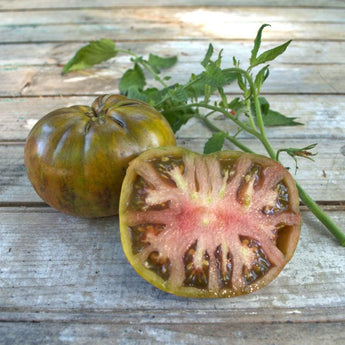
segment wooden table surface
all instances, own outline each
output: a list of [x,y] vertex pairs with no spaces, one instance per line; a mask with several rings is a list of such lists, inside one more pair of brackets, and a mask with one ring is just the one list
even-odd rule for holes
[[[271,73],[263,91],[273,108],[298,119],[305,126],[270,129],[267,134],[275,147],[290,146],[302,147],[317,142],[315,162],[301,161],[295,178],[344,230],[345,222],[345,68],[345,2],[341,0],[240,1],[232,0],[175,1],[161,0],[84,0],[0,0],[0,344],[271,344],[345,344],[345,251],[306,208],[302,207],[303,223],[301,237],[294,257],[275,281],[265,288],[249,296],[227,299],[188,299],[166,294],[148,284],[136,274],[124,257],[120,243],[117,217],[89,220],[64,215],[47,206],[35,193],[26,175],[23,157],[25,139],[35,121],[53,109],[76,104],[90,104],[97,94],[118,93],[118,79],[129,66],[128,59],[121,55],[92,69],[61,76],[61,68],[81,46],[94,39],[111,38],[122,48],[131,48],[139,54],[178,55],[179,63],[168,72],[177,80],[185,81],[188,73],[201,71],[200,62],[210,42],[218,51],[223,48],[230,61],[234,55],[246,64],[258,28],[265,22],[273,25],[263,32],[263,48],[269,48],[293,38],[292,46],[271,65]],[[211,134],[201,124],[194,122],[182,128],[177,134],[179,145],[201,152],[206,138]],[[243,138],[248,146],[257,149],[257,143],[249,138]],[[226,90],[231,94],[238,92],[235,85]]]

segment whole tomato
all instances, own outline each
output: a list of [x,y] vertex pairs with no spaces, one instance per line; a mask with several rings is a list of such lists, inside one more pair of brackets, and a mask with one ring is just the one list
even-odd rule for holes
[[129,162],[140,153],[150,148],[171,145],[176,145],[174,134],[165,118],[153,108],[147,104],[138,100],[129,99],[120,95],[101,95],[93,102],[92,107],[79,105],[58,109],[49,113],[39,120],[30,132],[26,142],[24,156],[27,174],[34,188],[40,197],[51,206],[58,210],[72,215],[90,218],[114,215],[118,213],[119,198],[122,184],[126,171]]

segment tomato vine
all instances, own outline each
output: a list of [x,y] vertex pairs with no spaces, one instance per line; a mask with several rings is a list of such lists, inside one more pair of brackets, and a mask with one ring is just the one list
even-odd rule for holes
[[[238,60],[233,57],[233,68],[222,68],[222,50],[214,60],[214,49],[211,43],[201,63],[204,69],[199,75],[192,74],[186,84],[174,83],[169,83],[171,76],[161,77],[160,73],[162,69],[169,68],[176,64],[177,57],[162,57],[152,54],[145,58],[136,54],[130,50],[117,49],[114,42],[109,39],[94,41],[80,49],[70,61],[64,66],[63,73],[89,67],[112,58],[121,53],[129,55],[133,64],[132,68],[128,69],[121,78],[119,86],[120,92],[130,98],[136,98],[151,104],[166,117],[174,131],[177,131],[192,118],[199,120],[214,133],[205,143],[204,152],[209,153],[221,150],[226,139],[239,149],[246,152],[254,152],[248,147],[242,143],[238,137],[239,132],[245,132],[256,138],[263,146],[270,157],[279,162],[281,153],[285,152],[295,160],[297,170],[297,157],[311,158],[314,154],[310,150],[314,148],[317,144],[312,144],[302,148],[281,148],[275,151],[266,135],[266,127],[275,126],[297,126],[301,124],[292,117],[288,117],[270,108],[269,102],[259,94],[263,84],[269,75],[269,67],[268,62],[272,61],[284,52],[290,44],[291,40],[259,54],[262,32],[269,24],[264,24],[258,30],[249,61],[251,65],[246,69],[241,68]],[[301,200],[335,237],[341,245],[345,247],[345,234],[296,181]],[[210,114],[220,114],[229,119],[236,125],[236,132],[232,134],[218,127],[210,118]],[[242,93],[241,97],[237,97],[229,102],[224,87],[236,81]],[[150,74],[162,87],[146,87],[146,81],[145,72]],[[218,95],[219,100],[210,100],[213,95]],[[264,65],[255,73],[255,68]]]

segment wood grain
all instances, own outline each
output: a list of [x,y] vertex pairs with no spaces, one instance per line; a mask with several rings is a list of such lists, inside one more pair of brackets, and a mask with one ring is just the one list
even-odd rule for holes
[[[61,76],[61,68],[53,67],[20,67],[4,68],[0,69],[0,79],[3,80],[3,87],[0,91],[0,97],[36,96],[59,95],[81,95],[109,93],[119,93],[119,79],[128,68],[128,66],[122,65],[115,68],[100,67],[89,70],[85,70],[71,73],[65,76]],[[270,78],[265,84],[263,91],[267,90],[271,93],[291,93],[295,94],[300,93],[341,94],[345,93],[345,70],[336,65],[320,65],[316,68],[308,65],[278,66],[271,67],[271,73]],[[186,83],[189,79],[191,73],[201,73],[202,67],[193,63],[181,63],[179,66],[171,70],[169,74],[173,79],[181,83]],[[225,88],[226,92],[238,92],[238,86],[234,83]],[[150,86],[158,86],[151,76],[146,79]]]
[[[304,124],[303,126],[283,127],[272,127],[267,130],[267,135],[272,139],[290,138],[293,139],[304,139],[308,142],[313,142],[319,139],[340,140],[344,140],[345,119],[343,115],[345,111],[345,101],[343,95],[321,95],[269,94],[266,97],[270,103],[271,108],[278,111],[290,117],[296,117],[296,120]],[[59,108],[66,107],[79,104],[84,105],[91,105],[97,95],[91,95],[89,96],[60,96],[0,98],[0,106],[2,113],[2,119],[0,123],[0,142],[19,141],[24,141],[33,125],[42,117],[49,112]],[[211,134],[206,128],[197,121],[191,120],[191,122],[181,128],[177,134],[178,138],[197,138],[202,139],[207,137]],[[235,128],[230,120],[226,119],[222,116],[214,116],[213,118],[218,127],[230,131],[235,131]],[[229,95],[229,99],[233,98],[237,95]],[[320,134],[320,128],[325,129]]]
[[[54,10],[54,16],[49,16],[51,12],[31,11],[14,12],[11,17],[5,12],[0,12],[0,23],[11,20],[11,24],[0,25],[0,43],[43,42],[59,42],[100,39],[106,37],[119,41],[128,40],[140,41],[145,40],[203,40],[207,39],[238,40],[252,40],[260,26],[264,23],[271,23],[275,30],[268,30],[265,36],[269,39],[323,40],[340,41],[345,39],[344,18],[338,9],[309,8],[307,17],[304,9],[294,8],[247,8],[239,9],[223,8],[219,10],[211,8],[178,8],[172,7],[162,8],[139,8],[134,10],[130,8],[73,11],[69,10]],[[59,20],[64,21],[62,26]]]
[[[302,23],[307,25],[311,25],[315,23],[323,23],[327,25],[334,23],[345,23],[343,12],[336,8],[309,8],[307,12],[311,15],[305,18],[305,9],[301,8],[259,7],[236,7],[232,8],[227,6],[221,7],[184,7],[170,6],[165,8],[140,6],[135,8],[119,7],[121,8],[108,8],[90,9],[80,8],[76,10],[56,9],[52,17],[51,10],[29,11],[13,11],[10,16],[5,12],[0,12],[1,26],[19,26],[34,25],[40,27],[59,24],[61,26],[69,25],[72,23],[76,25],[85,24],[117,24],[121,21],[121,25],[138,25],[137,21],[145,23],[148,29],[156,23],[160,25],[188,24],[201,26],[207,26],[211,21],[217,19],[221,21],[216,24],[221,24],[234,25],[245,21],[247,23],[268,22],[277,23],[280,27],[282,23]],[[276,17],[284,12],[284,16],[279,17],[279,22]],[[215,31],[217,27],[213,24]]]
[[244,323],[239,327],[238,325],[222,323],[214,325],[212,333],[209,323],[200,324],[188,323],[183,325],[179,324],[141,324],[119,325],[116,321],[112,324],[99,324],[57,323],[41,322],[37,324],[19,323],[8,323],[0,324],[0,334],[5,344],[22,345],[24,341],[28,344],[47,344],[51,345],[72,343],[76,345],[87,344],[92,338],[94,344],[110,345],[115,344],[138,345],[145,345],[149,343],[153,345],[162,344],[171,345],[175,344],[186,345],[194,345],[199,342],[206,345],[226,345],[230,343],[244,345],[257,343],[262,344],[280,344],[293,345],[302,343],[306,345],[342,345],[345,339],[342,333],[344,326],[343,322],[323,323],[285,323],[281,324],[273,323],[269,324],[265,323],[259,324]]
[[[339,260],[343,255],[343,248],[325,233],[319,223],[315,221],[309,212],[303,212],[303,229],[298,247],[292,260],[273,283],[253,294],[237,298],[209,300],[183,298],[164,293],[150,285],[134,272],[125,258],[121,248],[117,217],[93,220],[84,220],[64,215],[56,211],[39,208],[0,208],[1,222],[0,229],[2,241],[0,245],[1,263],[0,311],[9,319],[11,310],[14,316],[28,321],[33,317],[39,320],[50,318],[76,318],[75,314],[80,314],[81,320],[90,320],[128,322],[133,318],[146,323],[153,322],[207,322],[211,309],[213,321],[236,323],[255,318],[256,322],[268,321],[287,322],[290,318],[294,321],[343,320],[345,309],[341,309],[345,301],[343,272],[345,268],[345,260]],[[339,223],[344,222],[345,213],[330,209],[333,218]],[[336,316],[331,310],[336,304],[338,307]],[[33,316],[37,310],[45,314]],[[323,309],[323,317],[318,313]],[[22,221],[18,225],[18,216]],[[266,312],[262,312],[265,308],[269,308]]]
[[[234,40],[228,41],[215,39],[202,41],[191,41],[187,43],[179,40],[159,41],[154,40],[150,41],[136,42],[127,41],[118,42],[115,36],[114,41],[118,49],[130,49],[138,55],[143,55],[146,59],[150,53],[165,56],[178,56],[178,63],[193,63],[199,65],[207,50],[209,43],[213,44],[216,54],[222,50],[225,57],[229,56],[228,61],[234,55],[245,65],[247,64],[253,44],[253,41],[238,41]],[[51,43],[28,43],[8,44],[4,43],[0,45],[0,66],[8,69],[19,66],[56,66],[60,67],[66,63],[87,42]],[[277,59],[275,63],[293,65],[291,64],[307,65],[339,65],[339,71],[344,63],[343,58],[345,52],[345,42],[341,41],[337,42],[332,41],[308,42],[294,40],[289,46],[287,50]],[[129,55],[119,54],[112,60],[101,65],[113,68],[117,65],[129,66]],[[267,40],[264,32],[261,46],[261,50],[264,51],[272,48],[279,44],[284,42],[284,38],[280,42]],[[11,56],[10,61],[7,56]],[[253,39],[255,34],[253,31]]]
[[[345,2],[341,0],[293,0],[289,1],[229,0],[174,1],[162,0],[143,1],[137,0],[50,0],[0,0],[0,285],[0,343],[5,345],[28,344],[130,344],[207,344],[343,345],[345,341],[345,261],[344,250],[306,208],[302,206],[303,223],[301,237],[294,257],[273,283],[254,294],[237,298],[217,300],[186,299],[161,292],[139,277],[129,265],[122,251],[117,217],[89,220],[67,216],[50,208],[36,195],[27,178],[23,158],[24,143],[29,131],[38,119],[53,109],[76,104],[90,104],[98,94],[117,93],[119,78],[130,65],[128,57],[122,54],[91,69],[61,76],[61,68],[79,48],[92,39],[112,38],[119,49],[130,49],[146,57],[151,53],[166,56],[177,55],[180,63],[166,72],[176,81],[183,82],[193,73],[201,72],[200,62],[211,42],[217,53],[224,49],[225,65],[230,66],[234,55],[246,66],[257,30],[264,23],[273,24],[263,32],[262,51],[293,38],[287,51],[274,62],[263,92],[273,108],[306,124],[298,127],[270,128],[267,133],[274,147],[302,147],[317,141],[315,162],[300,160],[296,178],[340,227],[344,230],[345,218],[345,102],[344,65],[345,43]],[[178,144],[202,153],[204,142],[211,134],[204,126],[193,120],[177,132]],[[236,129],[220,115],[212,118],[220,128],[231,132]],[[260,153],[264,152],[253,139],[241,133],[240,137],[246,145]],[[233,84],[226,90],[230,99],[240,93]],[[284,165],[292,165],[291,159],[282,155]],[[152,79],[148,79],[149,85],[156,85]]]
[[[148,2],[140,0],[130,0],[126,1],[122,0],[108,0],[106,6],[103,0],[74,0],[73,2],[66,0],[49,0],[49,7],[46,0],[36,0],[33,2],[18,0],[12,0],[9,2],[5,0],[0,0],[0,10],[44,9],[73,8],[83,8],[87,7],[91,8],[112,7],[124,7],[129,6],[137,7],[172,6],[172,4],[170,0],[152,0]],[[328,8],[333,7],[340,8],[345,7],[343,0],[297,0],[283,1],[265,0],[264,2],[259,0],[248,0],[244,1],[238,0],[214,0],[210,2],[209,0],[188,1],[182,0],[175,0],[173,6],[209,6],[215,7],[220,6],[227,6],[231,7],[236,6],[255,6],[270,7],[274,6],[285,7],[321,7]]]

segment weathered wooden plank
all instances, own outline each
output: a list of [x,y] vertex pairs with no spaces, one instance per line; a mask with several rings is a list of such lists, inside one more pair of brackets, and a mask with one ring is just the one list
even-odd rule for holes
[[[2,240],[0,244],[0,316],[1,320],[16,321],[49,321],[115,323],[193,323],[200,324],[209,322],[214,324],[256,322],[310,322],[345,321],[345,302],[343,273],[345,268],[344,249],[330,237],[309,212],[303,212],[303,227],[300,241],[293,259],[274,282],[254,294],[231,299],[209,300],[183,298],[164,293],[153,287],[137,275],[127,262],[122,251],[120,242],[117,217],[89,220],[75,218],[47,209],[23,208],[2,208],[0,210],[1,219],[0,232]],[[330,211],[331,216],[341,226],[345,221],[345,212],[341,211]]]
[[[293,37],[295,41],[273,67],[265,90],[272,107],[290,116],[296,116],[307,126],[268,130],[274,146],[303,146],[319,140],[317,162],[301,161],[297,179],[316,200],[338,203],[336,207],[326,207],[333,219],[343,228],[345,224],[344,199],[345,192],[344,99],[343,57],[345,52],[344,0],[294,0],[281,2],[252,0],[177,1],[103,0],[58,0],[44,1],[0,0],[0,112],[0,343],[7,344],[98,344],[229,344],[343,344],[345,340],[344,251],[304,207],[302,235],[295,256],[275,282],[254,295],[228,300],[197,300],[180,298],[160,292],[141,279],[129,266],[121,250],[117,217],[95,220],[78,219],[64,215],[45,206],[35,194],[26,177],[23,160],[23,141],[34,122],[45,113],[60,106],[90,102],[99,92],[117,92],[118,78],[128,66],[127,58],[121,56],[92,70],[60,76],[61,66],[83,44],[89,40],[104,37],[114,38],[120,48],[134,48],[140,54],[178,55],[182,64],[170,71],[180,81],[191,71],[198,73],[198,64],[210,40],[216,47],[230,52],[229,63],[233,54],[246,62],[257,30],[264,21],[273,24],[264,34],[264,47],[270,47]],[[178,133],[178,144],[200,152],[208,132],[202,126],[192,122]],[[244,142],[257,150],[253,141],[244,137]],[[215,121],[222,128],[226,128],[221,117]],[[17,204],[31,207],[12,207]],[[95,83],[92,89],[86,83]]]
[[[118,87],[119,79],[128,68],[126,64],[115,64],[115,66],[110,65],[61,75],[61,67],[46,66],[35,66],[29,67],[13,66],[9,68],[5,67],[0,68],[0,78],[2,82],[0,88],[0,97],[26,96],[69,95],[81,95],[111,93],[119,93]],[[316,66],[306,65],[275,65],[271,69],[271,73],[264,85],[263,92],[278,93],[290,93],[294,94],[303,93],[341,94],[345,92],[345,70],[337,65],[320,65]],[[178,65],[165,73],[172,77],[172,82],[186,83],[192,73],[199,73],[203,70],[200,64],[186,62]],[[238,86],[234,83],[225,88],[227,92],[238,92]],[[146,82],[152,87],[158,84],[149,75]]]
[[[257,8],[245,9],[220,8],[180,8],[168,7],[163,9],[154,7],[155,8],[141,8],[134,10],[130,8],[76,11],[65,11],[61,10],[42,12],[31,11],[15,12],[10,15],[6,12],[0,12],[0,22],[9,23],[0,27],[0,43],[21,42],[52,42],[89,40],[107,37],[118,40],[165,40],[169,39],[181,40],[232,39],[251,40],[260,26],[264,23],[274,24],[274,30],[268,30],[266,34],[267,39],[328,40],[340,41],[345,39],[344,28],[345,24],[340,10],[334,9]],[[62,26],[59,20],[64,21]],[[318,20],[314,21],[315,16]]]
[[[208,322],[211,327],[217,324],[232,324],[238,327],[242,324],[248,323],[259,324],[264,320],[265,323],[273,323],[277,324],[281,323],[334,322],[344,322],[344,307],[324,307],[320,308],[314,307],[301,308],[292,310],[288,307],[279,307],[280,319],[276,320],[276,314],[266,307],[257,307],[249,305],[247,309],[244,305],[240,310],[241,315],[237,318],[229,314],[226,308],[222,309],[218,309],[216,305],[212,311],[210,306],[206,302],[203,308],[197,309],[189,308],[190,304],[188,303],[184,311],[166,308],[158,308],[150,311],[146,309],[137,309],[133,316],[132,310],[112,309],[89,309],[85,308],[69,310],[65,309],[59,310],[51,310],[47,309],[39,313],[35,310],[24,308],[2,308],[0,312],[0,322],[30,322],[35,323],[52,322],[57,323],[62,322],[67,323],[99,324],[97,323],[110,324],[134,324],[139,321],[141,325],[155,325],[156,323],[167,324],[190,324],[191,320],[190,312],[194,314],[193,325],[200,325]],[[157,302],[161,302],[160,298]],[[186,298],[186,302],[190,301]]]
[[297,0],[283,1],[265,0],[264,2],[260,0],[248,0],[244,1],[238,0],[214,0],[210,2],[209,0],[188,1],[182,0],[175,0],[173,5],[170,0],[153,0],[149,1],[137,0],[131,0],[127,1],[121,0],[108,0],[105,5],[103,0],[74,0],[73,2],[66,0],[50,0],[48,5],[46,0],[25,1],[21,0],[11,0],[10,2],[6,0],[0,0],[0,10],[11,10],[34,9],[53,9],[70,8],[74,9],[78,8],[117,7],[139,7],[174,6],[228,6],[247,6],[270,7],[274,6],[283,7],[333,7],[340,8],[345,7],[343,0]]
[[[289,323],[279,324],[243,324],[239,325],[229,324],[212,324],[208,323],[202,324],[154,324],[150,325],[138,323],[128,325],[110,324],[103,324],[53,323],[43,322],[38,324],[22,323],[8,323],[0,323],[0,335],[4,345],[41,344],[57,345],[64,344],[84,345],[89,343],[107,345],[119,344],[134,345],[159,344],[172,345],[176,344],[183,345],[194,345],[200,343],[207,345],[226,345],[230,343],[234,345],[261,344],[276,344],[293,345],[297,344],[312,345],[341,345],[345,342],[344,331],[345,322],[331,323],[311,323],[293,324]],[[209,331],[212,326],[212,332]]]
[[[136,309],[134,316],[131,309],[122,310],[121,308],[107,309],[88,308],[54,310],[46,309],[40,313],[33,309],[21,308],[2,308],[0,312],[0,322],[30,322],[34,323],[51,322],[57,323],[61,322],[90,324],[95,323],[112,324],[116,323],[127,324],[135,324],[139,319],[140,324],[153,325],[157,323],[166,324],[190,324],[191,320],[191,311],[195,317],[191,323],[201,325],[206,322],[213,326],[216,324],[236,324],[238,328],[239,326],[246,323],[259,324],[264,320],[265,323],[273,323],[277,324],[281,323],[334,322],[344,322],[344,306],[332,307],[305,307],[292,310],[290,307],[279,307],[279,312],[281,317],[277,320],[275,310],[272,314],[270,308],[252,305],[239,307],[241,315],[236,319],[233,315],[229,315],[227,308],[219,309],[215,305],[213,311],[209,303],[213,301],[208,299],[202,308],[190,308],[190,302],[195,299],[186,299],[187,305],[184,311],[166,308],[157,308],[150,311],[146,309]],[[161,298],[156,301],[160,304]]]
[[[215,51],[215,55],[223,49],[223,56],[230,56],[227,60],[231,60],[232,55],[237,57],[245,66],[248,62],[253,45],[253,41],[223,41],[219,40],[201,41],[156,41],[134,42],[121,42],[117,43],[115,38],[116,47],[119,49],[129,49],[139,55],[147,58],[150,53],[165,56],[178,56],[178,63],[183,63],[187,62],[191,63],[200,64],[207,50],[209,43],[213,44]],[[65,64],[85,43],[65,43],[33,43],[11,44],[0,44],[0,66],[10,69],[11,67],[37,65],[56,65],[60,66]],[[337,64],[341,70],[345,53],[345,42],[341,42],[315,41],[311,42],[293,41],[285,52],[276,60],[281,64],[308,64],[312,65],[327,64]],[[130,58],[128,55],[120,54],[109,62],[101,64],[104,66],[110,64],[123,64],[127,66]],[[270,49],[285,41],[277,42],[267,41],[264,32],[261,47],[261,52]]]
[[88,96],[66,97],[54,96],[52,97],[44,97],[0,98],[1,117],[0,126],[0,142],[4,140],[7,141],[21,141],[25,140],[32,126],[43,116],[49,112],[59,108],[75,105],[91,105],[96,96]]
[[[299,95],[280,95],[270,94],[265,96],[270,103],[272,109],[276,110],[290,117],[296,117],[298,121],[303,123],[303,126],[288,127],[271,127],[266,131],[270,139],[303,139],[313,142],[319,139],[340,140],[345,138],[345,119],[343,115],[345,112],[345,101],[343,95]],[[60,108],[79,104],[86,105],[91,105],[96,96],[95,96],[41,97],[0,98],[1,117],[0,128],[0,141],[24,141],[33,125],[39,119],[50,111]],[[180,139],[187,138],[205,138],[210,135],[209,131],[197,121],[191,120],[191,122],[181,128],[177,134]],[[218,127],[231,132],[235,130],[232,122],[221,116],[214,116],[214,122]],[[230,100],[236,95],[229,95]],[[323,129],[320,134],[320,128]]]
[[[22,26],[39,25],[41,26],[58,24],[62,26],[72,24],[114,24],[120,22],[124,25],[130,24],[132,25],[139,21],[145,23],[148,29],[153,23],[160,23],[163,25],[170,25],[174,23],[208,26],[212,22],[214,26],[218,26],[228,25],[231,23],[252,22],[256,23],[260,20],[265,23],[274,23],[274,27],[280,23],[286,22],[311,24],[314,23],[321,23],[330,24],[335,23],[340,24],[345,22],[343,12],[336,8],[288,8],[270,7],[266,8],[256,7],[237,7],[233,8],[229,7],[183,7],[179,8],[174,6],[163,9],[159,7],[117,8],[85,9],[80,8],[76,10],[63,10],[15,11],[10,13],[4,12],[0,12],[0,26]],[[285,16],[280,16],[283,12]]]
[[[100,39],[106,37],[119,41],[130,40],[134,41],[151,40],[165,40],[169,38],[177,40],[208,40],[213,39],[252,40],[261,24],[267,21],[263,19],[256,22],[246,22],[230,23],[218,27],[211,23],[207,26],[201,26],[197,23],[195,24],[183,23],[152,23],[149,29],[146,24],[135,19],[128,23],[124,23],[121,21],[109,24],[79,24],[81,25],[67,24],[62,26],[58,25],[48,25],[43,27],[35,25],[21,26],[12,27],[8,26],[0,27],[0,35],[1,39],[0,43],[31,42],[46,42],[87,41]],[[296,24],[290,23],[275,23],[275,29],[266,34],[267,39],[276,40],[286,40],[290,39],[307,41],[318,40],[324,40],[343,41],[345,38],[344,30],[345,24],[341,23],[300,23]]]
[[[332,146],[329,139],[322,140],[320,139],[314,141],[299,139],[289,140],[275,139],[271,141],[274,148],[291,147],[301,148],[318,141],[319,144],[315,152],[318,152],[314,162],[304,159],[299,160],[299,169],[296,176],[296,180],[317,200],[324,201],[344,201],[345,189],[345,175],[344,171],[345,153],[344,140],[332,140]],[[25,203],[40,202],[40,198],[36,194],[30,184],[26,175],[23,158],[23,145],[2,144],[0,147],[0,200],[3,204],[11,203],[20,204]],[[188,148],[197,152],[202,152],[205,139],[178,138],[178,145]],[[264,153],[264,149],[253,140],[243,139],[242,142],[257,153]],[[292,173],[294,173],[294,165],[292,160],[283,155],[281,156],[283,163],[292,167]],[[226,144],[225,148],[234,148]]]

